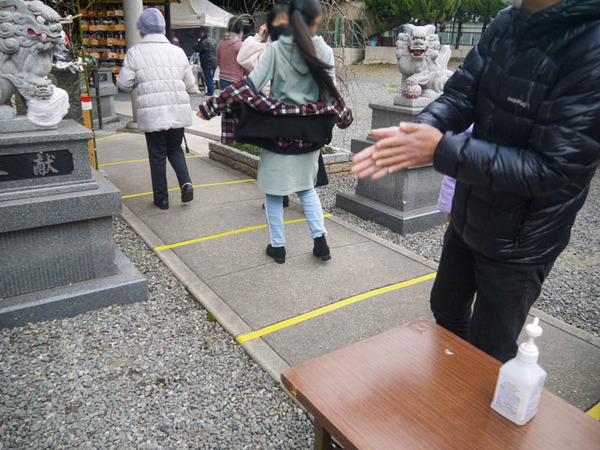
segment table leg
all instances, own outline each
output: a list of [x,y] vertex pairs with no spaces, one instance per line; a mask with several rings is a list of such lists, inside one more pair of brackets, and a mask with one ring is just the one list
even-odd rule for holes
[[315,438],[314,450],[331,450],[331,435],[320,423],[315,420],[314,426]]

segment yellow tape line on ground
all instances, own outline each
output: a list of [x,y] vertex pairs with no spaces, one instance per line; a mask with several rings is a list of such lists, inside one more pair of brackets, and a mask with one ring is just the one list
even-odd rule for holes
[[[245,179],[243,180],[238,180],[226,182],[222,182],[212,183],[193,185],[194,188],[216,186],[234,184],[251,182],[257,179]],[[151,190],[150,192],[145,192],[143,193],[126,195],[122,196],[122,199],[132,198],[137,197],[149,195],[154,194]],[[177,187],[168,189],[168,191],[175,191],[181,189]]]
[[322,315],[366,299],[424,282],[435,278],[436,272],[391,285],[380,288],[357,295],[348,298],[337,302],[314,310],[282,321],[255,331],[239,336],[236,340],[241,344],[256,339],[274,332]]
[[600,421],[600,402],[594,406],[589,410],[586,413],[595,419]]
[[[184,241],[178,243],[167,245],[162,246],[154,248],[155,251],[160,251],[205,241],[250,231],[267,228],[266,224],[234,230],[217,234],[195,239]],[[302,219],[297,219],[285,221],[284,224],[290,224],[302,222],[306,221],[305,217]],[[325,214],[324,217],[326,218],[333,216],[330,214]]]
[[[123,164],[127,163],[142,162],[149,161],[149,159],[145,158],[147,159],[139,159],[122,161],[107,163],[99,164],[100,167],[115,165]],[[188,158],[195,158],[204,156],[202,155],[189,155],[184,157],[187,159]]]
[[96,141],[99,141],[107,139],[114,137],[121,136],[121,135],[130,134],[128,133],[119,133],[115,134],[99,138],[96,138]]

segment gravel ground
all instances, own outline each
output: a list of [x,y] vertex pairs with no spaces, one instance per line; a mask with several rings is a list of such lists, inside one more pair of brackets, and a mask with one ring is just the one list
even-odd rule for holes
[[[579,213],[572,232],[570,243],[558,259],[543,286],[542,292],[535,307],[569,324],[600,337],[600,171],[593,180],[587,201]],[[426,258],[438,262],[440,257],[444,233],[446,229],[445,225],[424,232],[403,236],[393,232],[387,228],[370,221],[366,221],[335,207],[335,194],[339,191],[355,189],[357,181],[354,176],[330,179],[330,186],[318,188],[324,209],[352,224],[374,233],[380,237],[410,250]]]
[[128,448],[275,449],[310,448],[312,444],[312,426],[303,412],[293,404],[277,385],[193,299],[161,261],[125,223],[118,219],[114,221],[116,242],[148,280],[149,300],[138,304],[110,307],[71,318],[0,331],[0,448],[42,449],[47,448]]

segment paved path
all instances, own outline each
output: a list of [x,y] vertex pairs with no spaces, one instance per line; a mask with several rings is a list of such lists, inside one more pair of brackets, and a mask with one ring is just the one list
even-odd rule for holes
[[[188,142],[194,153],[188,154],[188,165],[195,188],[195,200],[188,204],[181,204],[173,171],[169,167],[170,209],[163,212],[152,205],[151,185],[144,136],[137,134],[114,134],[98,139],[98,161],[123,194],[124,218],[171,269],[195,297],[241,344],[250,355],[277,381],[282,370],[419,317],[430,317],[428,298],[436,268],[434,263],[332,217],[326,219],[333,259],[325,264],[311,255],[312,241],[299,204],[294,201],[285,213],[288,257],[284,265],[275,264],[264,252],[268,241],[265,216],[262,209],[263,195],[247,176],[208,159],[208,140],[188,134]],[[544,325],[545,336],[540,340],[541,362],[549,374],[547,385],[549,389],[581,409],[587,409],[600,400],[600,340],[540,312]]]

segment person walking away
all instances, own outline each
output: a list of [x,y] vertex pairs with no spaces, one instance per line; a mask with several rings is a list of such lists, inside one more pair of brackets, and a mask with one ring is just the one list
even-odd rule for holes
[[210,35],[208,27],[200,27],[200,38],[193,48],[195,52],[199,53],[200,64],[204,81],[206,88],[206,96],[211,97],[214,95],[215,88],[214,81],[215,71],[217,67],[217,55],[216,44],[214,40]]
[[225,35],[223,40],[219,43],[217,50],[217,64],[219,68],[219,86],[221,90],[225,89],[230,85],[245,78],[250,73],[240,65],[237,61],[238,54],[242,46],[243,28],[243,20],[238,17],[233,17],[229,22],[228,27],[228,31]]
[[[269,46],[283,36],[289,35],[288,26],[289,22],[288,7],[281,4],[275,4],[268,12],[265,24],[261,25],[258,33],[245,39],[239,51],[237,58],[237,62],[245,69],[249,72],[253,71]],[[262,90],[265,96],[270,96],[270,81]],[[283,196],[283,207],[289,207],[289,196]]]
[[[258,91],[262,89],[271,80],[271,98],[290,104],[299,105],[313,103],[321,99],[328,100],[332,97],[341,98],[335,85],[335,76],[333,51],[322,38],[314,35],[322,19],[322,10],[317,0],[293,0],[289,8],[289,28],[291,36],[282,36],[268,48],[265,54],[249,77]],[[330,250],[327,244],[322,207],[315,186],[318,169],[319,150],[303,154],[280,154],[262,149],[257,178],[257,185],[266,195],[265,207],[271,244],[267,248],[267,254],[278,263],[284,263],[286,254],[282,196],[297,193],[301,201],[314,243],[313,254],[325,261],[331,259]]]
[[138,91],[137,108],[137,120],[139,130],[145,132],[149,157],[154,199],[154,204],[161,209],[165,210],[169,208],[168,192],[166,174],[166,161],[167,157],[176,174],[181,191],[181,201],[185,203],[193,200],[193,190],[184,154],[181,147],[185,127],[192,125],[192,115],[190,101],[187,90],[194,87],[194,78],[184,51],[180,48],[170,44],[165,34],[165,22],[161,12],[154,8],[148,8],[141,15],[136,25],[142,37],[141,42],[128,50],[121,70],[117,79],[117,85],[122,91],[130,92],[136,87]]
[[[600,161],[600,4],[597,0],[510,0],[513,6],[499,13],[460,67],[445,85],[444,93],[409,124],[372,131],[374,136],[382,139],[356,156],[354,171],[362,178],[370,176],[375,179],[408,167],[432,163],[437,171],[457,179],[450,224],[446,234],[437,276],[431,294],[431,308],[438,323],[504,363],[514,357],[517,350],[517,340],[529,310],[540,294],[542,284],[557,257],[567,246],[574,221],[588,194],[590,182]],[[472,138],[456,135],[472,122],[474,126]]]

